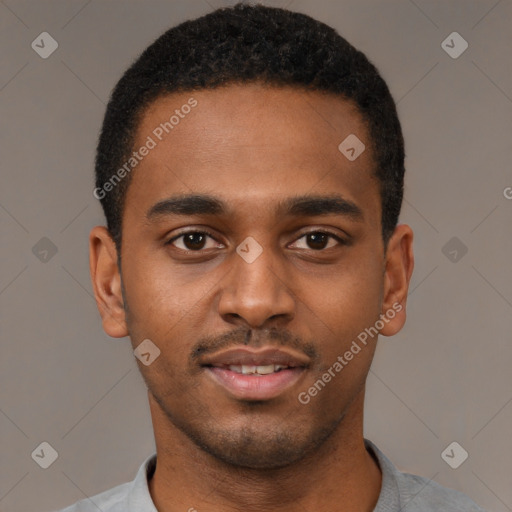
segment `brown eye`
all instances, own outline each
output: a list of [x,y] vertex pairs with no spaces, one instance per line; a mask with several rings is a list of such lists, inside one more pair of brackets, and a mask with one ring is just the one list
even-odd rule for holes
[[319,251],[333,247],[337,244],[340,245],[345,245],[346,243],[343,239],[338,236],[328,232],[318,231],[314,231],[307,233],[303,234],[295,243],[301,240],[305,240],[305,246],[298,248],[304,249],[308,249],[316,251]]
[[208,248],[216,247],[215,243],[209,247],[205,247],[209,239],[214,240],[211,234],[207,232],[201,231],[189,231],[181,234],[173,238],[166,243],[166,245],[171,245],[179,249],[184,251],[188,251],[197,252],[203,249]]
[[205,244],[205,235],[202,233],[195,232],[197,233],[188,233],[183,236],[183,242],[186,248],[192,250],[198,250],[203,248]]
[[325,248],[330,237],[328,234],[322,233],[317,232],[315,233],[310,233],[306,235],[307,242],[311,248],[316,250],[320,250]]

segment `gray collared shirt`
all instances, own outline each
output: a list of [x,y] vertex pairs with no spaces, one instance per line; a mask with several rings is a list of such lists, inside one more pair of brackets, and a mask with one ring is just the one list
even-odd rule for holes
[[[365,440],[366,448],[375,455],[382,472],[382,484],[378,502],[373,512],[486,512],[463,493],[443,487],[431,480],[418,476],[398,471],[392,463],[372,442]],[[141,465],[134,480],[120,485],[89,498],[84,499],[58,512],[158,512],[149,494],[148,479],[153,475],[156,465],[156,454],[151,454]]]

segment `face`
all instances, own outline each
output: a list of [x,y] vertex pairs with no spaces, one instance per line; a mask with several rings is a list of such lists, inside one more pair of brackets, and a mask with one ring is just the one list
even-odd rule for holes
[[[346,424],[356,411],[361,414],[364,385],[375,348],[376,337],[361,335],[386,315],[377,325],[382,334],[391,335],[403,325],[406,290],[412,269],[411,236],[407,227],[398,227],[385,250],[381,232],[381,203],[367,128],[354,105],[333,95],[252,84],[170,95],[156,100],[144,113],[134,147],[151,146],[135,168],[127,193],[123,218],[122,270],[117,269],[115,249],[104,228],[95,228],[91,234],[91,266],[96,295],[107,334],[118,337],[129,334],[134,349],[149,338],[151,354],[157,347],[161,353],[148,366],[137,361],[159,416],[210,455],[234,465],[257,468],[282,467],[303,458]],[[356,159],[349,160],[337,147],[352,133],[367,147]],[[162,129],[177,109],[172,128]]]

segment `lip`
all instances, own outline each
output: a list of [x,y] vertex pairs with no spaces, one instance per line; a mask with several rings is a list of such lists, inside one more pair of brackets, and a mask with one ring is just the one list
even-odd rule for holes
[[305,367],[297,367],[288,369],[284,369],[272,374],[266,375],[245,375],[230,370],[226,368],[216,367],[207,367],[206,370],[209,375],[229,393],[238,399],[256,401],[269,400],[278,396],[296,384],[305,371]]
[[283,366],[296,367],[304,367],[309,365],[310,360],[307,356],[288,349],[280,349],[273,347],[269,347],[256,350],[249,347],[232,348],[203,358],[198,362],[203,366],[225,367],[233,365],[253,365],[257,366],[262,365],[278,364]]
[[[260,401],[275,398],[291,388],[301,379],[309,365],[310,359],[306,356],[295,351],[279,349],[270,347],[257,350],[247,347],[242,348],[233,348],[205,358],[200,362],[207,374],[219,385],[232,396],[240,400]],[[264,366],[273,364],[289,367],[267,375],[243,374],[230,370],[229,366],[247,365]]]

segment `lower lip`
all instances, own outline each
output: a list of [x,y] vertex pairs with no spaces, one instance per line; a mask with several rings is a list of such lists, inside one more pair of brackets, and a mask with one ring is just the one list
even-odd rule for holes
[[247,400],[268,400],[278,396],[288,389],[295,385],[304,372],[305,368],[301,367],[286,369],[267,375],[247,375],[235,372],[225,368],[213,367],[207,367],[206,369],[216,382],[223,386],[227,391],[238,399]]

